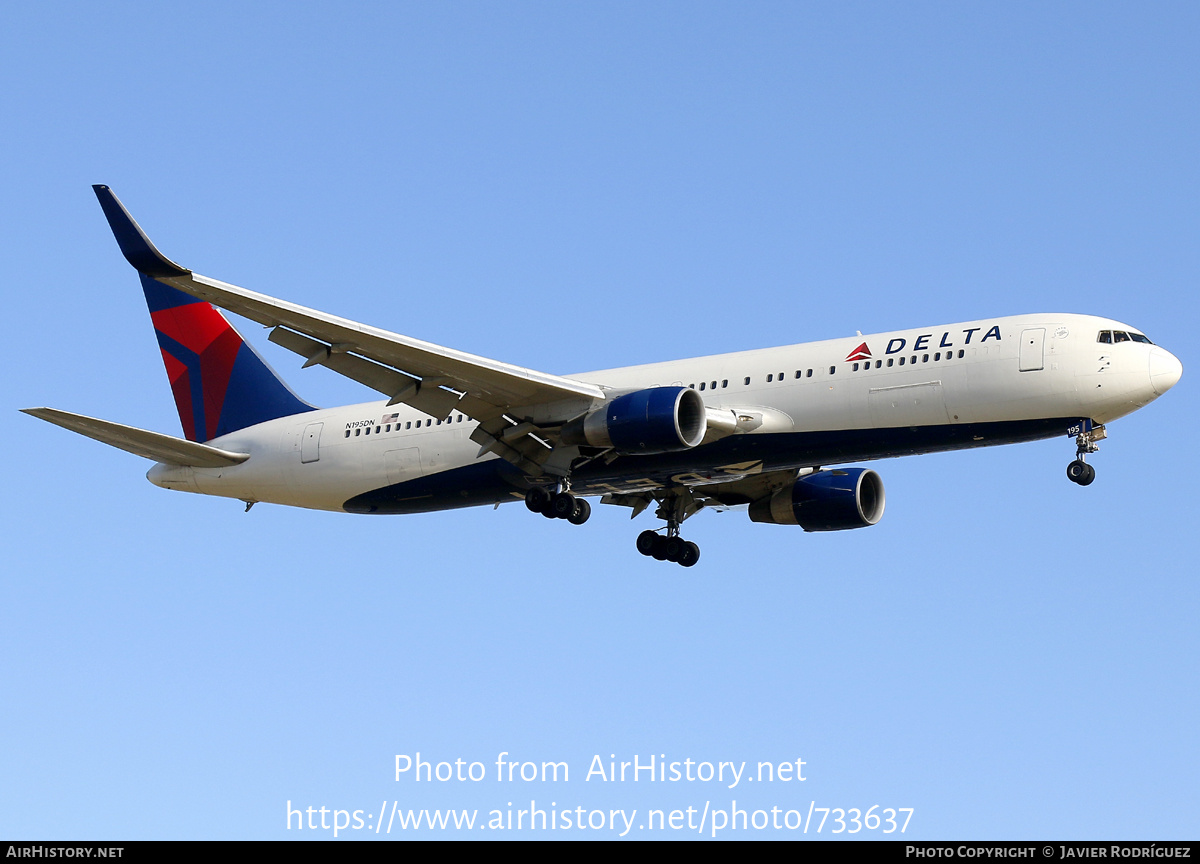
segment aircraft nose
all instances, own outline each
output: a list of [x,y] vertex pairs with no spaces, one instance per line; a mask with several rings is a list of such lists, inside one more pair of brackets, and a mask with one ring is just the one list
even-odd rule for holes
[[1182,372],[1182,364],[1174,355],[1162,348],[1156,346],[1150,351],[1149,362],[1149,374],[1152,387],[1157,395],[1162,395],[1180,380]]

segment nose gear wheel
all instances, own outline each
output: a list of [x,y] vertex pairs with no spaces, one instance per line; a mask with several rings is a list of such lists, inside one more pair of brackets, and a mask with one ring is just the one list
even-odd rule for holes
[[1086,455],[1097,452],[1099,448],[1098,441],[1106,438],[1105,426],[1097,426],[1080,433],[1076,438],[1077,450],[1076,459],[1069,464],[1066,470],[1068,479],[1081,486],[1088,486],[1095,480],[1096,472],[1094,468],[1086,462]]

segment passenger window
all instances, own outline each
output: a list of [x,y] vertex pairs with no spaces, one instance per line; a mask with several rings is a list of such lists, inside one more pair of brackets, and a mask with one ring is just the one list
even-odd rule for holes
[[882,367],[882,361],[878,359],[875,363],[875,368],[878,368],[877,369]]
[[785,374],[784,372],[780,372],[779,374],[778,372],[778,379],[781,383],[785,378]]
[[355,431],[355,437],[359,437],[361,433],[361,428],[356,428]]
[[717,383],[716,381],[712,381],[710,385],[710,389],[716,389],[717,387]]
[[859,363],[855,362],[852,367],[852,371],[856,371],[855,372],[859,370]]
[[745,377],[744,381],[744,385],[750,385],[751,381],[751,377]]
[[724,389],[728,387],[728,381],[727,379],[723,379],[721,383],[721,387]]
[[1111,331],[1105,330],[1099,332],[1098,339],[1098,343],[1108,344],[1112,344],[1112,335]]
[[922,362],[928,362],[929,360],[929,356],[928,354],[924,354],[922,358]]
[[689,389],[695,389],[695,385],[694,383],[688,385]]
[[802,376],[802,370],[796,370],[795,374],[795,378],[799,380]]
[[773,378],[773,374],[768,374],[766,379],[768,383],[772,382]]
[[1128,334],[1123,331],[1114,331],[1114,343],[1118,343],[1123,342],[1130,341]]
[[705,389],[705,382],[701,382],[698,388],[702,391],[706,390]]
[[457,422],[461,423],[463,420],[463,415],[459,414],[457,418]]
[[941,353],[937,352],[934,357],[935,362],[940,361],[941,357]]
[[811,368],[807,369],[806,377],[811,378],[813,374],[813,370]]
[[899,359],[899,365],[902,365],[901,366],[905,365],[906,359],[907,358],[901,357]]
[[351,434],[351,430],[347,429],[346,428],[344,436],[345,438],[349,438]]
[[958,358],[961,359],[965,356],[965,354],[964,350],[960,349],[958,352]]
[[836,366],[830,366],[829,369],[829,373],[830,375],[834,375],[836,371]]
[[887,365],[889,368],[893,366],[894,360],[894,358],[888,358],[887,363]]

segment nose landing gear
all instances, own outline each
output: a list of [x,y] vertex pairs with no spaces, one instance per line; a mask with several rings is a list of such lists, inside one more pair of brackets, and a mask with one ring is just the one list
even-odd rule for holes
[[1082,486],[1086,486],[1092,483],[1095,478],[1095,469],[1080,458],[1073,461],[1067,466],[1067,475],[1070,480],[1075,483]]
[[1104,426],[1098,426],[1079,433],[1076,438],[1077,448],[1076,459],[1069,464],[1066,470],[1068,479],[1081,486],[1088,486],[1094,481],[1096,474],[1095,469],[1085,461],[1087,455],[1098,451],[1099,447],[1098,442],[1106,437]]

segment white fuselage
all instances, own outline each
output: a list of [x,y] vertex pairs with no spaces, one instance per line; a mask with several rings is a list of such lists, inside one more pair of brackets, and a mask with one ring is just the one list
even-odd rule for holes
[[[770,469],[811,467],[813,459],[801,446],[806,434],[988,426],[1029,421],[1087,419],[1102,425],[1146,405],[1179,380],[1181,365],[1168,351],[1140,341],[1098,342],[1101,331],[1139,332],[1125,325],[1095,316],[1058,314],[1016,316],[568,375],[617,393],[670,384],[695,387],[709,409],[730,410],[741,419],[743,436],[754,436],[770,455]],[[218,448],[251,454],[244,463],[227,468],[188,468],[159,464],[147,476],[159,486],[221,496],[328,510],[343,510],[347,501],[361,494],[497,459],[469,439],[476,423],[455,411],[442,422],[403,404],[389,407],[381,401],[308,412],[249,427],[209,442]],[[727,454],[719,445],[705,444],[672,457],[672,463],[705,477]],[[609,465],[600,491],[620,490],[623,463],[644,492],[649,457],[619,457]],[[494,500],[517,500],[522,493],[515,486],[494,496]],[[1027,437],[1069,433],[1066,421],[1059,430]],[[953,448],[934,444],[907,452]],[[883,447],[875,456],[895,455]]]

